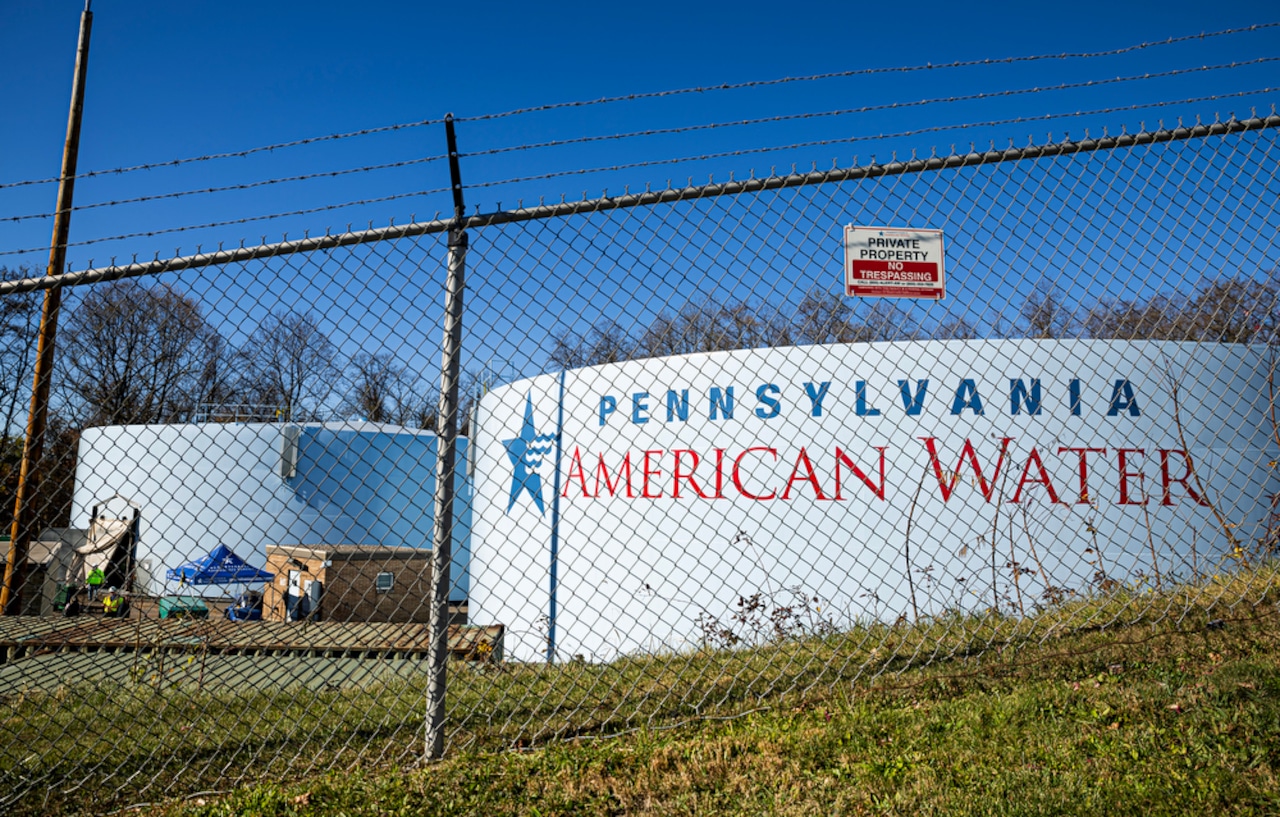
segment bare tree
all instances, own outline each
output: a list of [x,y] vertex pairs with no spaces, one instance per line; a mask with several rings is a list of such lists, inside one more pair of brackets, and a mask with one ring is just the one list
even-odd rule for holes
[[860,317],[860,334],[870,341],[902,341],[919,339],[921,331],[917,323],[907,311],[891,300],[877,300]]
[[665,312],[659,315],[634,339],[612,321],[599,324],[583,336],[568,332],[556,337],[548,361],[558,368],[575,368],[632,359],[806,344],[845,343],[916,339],[923,333],[910,314],[895,304],[884,302],[870,306],[860,318],[841,295],[813,290],[803,298],[792,317],[785,316],[776,306],[744,300],[720,304],[708,299],[688,303],[675,314]]
[[741,349],[791,345],[792,328],[789,322],[774,308],[762,303],[753,304],[748,300],[725,305],[717,312],[722,336],[730,344],[728,348]]
[[241,391],[242,374],[239,357],[223,336],[215,331],[209,331],[202,340],[203,346],[202,364],[197,376],[192,397],[192,407],[196,414],[213,420],[234,418],[237,407],[245,401]]
[[667,313],[659,315],[641,335],[636,345],[635,357],[651,357],[775,346],[790,343],[790,326],[771,306],[744,301],[718,304],[708,299],[689,303],[675,315]]
[[714,313],[717,307],[706,301],[688,304],[675,314],[661,313],[640,336],[636,357],[656,357],[714,351],[723,348],[723,340],[718,332]]
[[605,321],[596,325],[583,336],[568,331],[553,339],[553,348],[549,358],[550,362],[558,368],[569,369],[622,361],[633,358],[634,345],[627,334],[615,321]]
[[333,393],[340,371],[337,361],[337,351],[320,327],[314,314],[279,311],[270,315],[260,324],[240,353],[243,375],[241,391],[259,411],[269,411],[282,420],[309,420],[321,416],[324,405]]
[[91,290],[71,310],[62,333],[61,375],[58,379],[73,421],[80,425],[164,423],[182,419],[189,413],[204,363],[204,354],[214,332],[206,323],[198,304],[169,284],[147,286],[131,281],[118,281]]
[[1045,279],[1041,279],[1026,298],[1020,311],[1021,316],[1026,325],[1026,337],[1034,339],[1058,339],[1072,337],[1075,333],[1076,322],[1074,314],[1068,306],[1060,289]]
[[791,334],[797,344],[820,344],[866,342],[872,340],[870,331],[856,319],[854,312],[847,299],[841,294],[814,289],[805,295],[797,309],[792,323]]
[[[80,431],[58,412],[54,411],[49,416],[45,432],[45,441],[41,458],[34,463],[28,477],[30,504],[34,530],[40,530],[46,527],[65,527],[68,523],[71,509]],[[11,525],[24,449],[23,436],[14,436],[6,440],[0,451],[0,516],[4,521],[5,531]]]
[[679,312],[674,314],[666,312],[659,314],[641,334],[637,346],[637,357],[659,357],[699,352],[704,350],[699,340],[708,334],[710,324],[696,307],[687,306]]
[[642,358],[783,345],[791,344],[791,326],[771,306],[745,301],[719,304],[709,300],[691,302],[674,314],[663,312],[635,338],[613,321],[602,321],[582,336],[569,331],[554,338],[548,360],[554,367],[569,369]]
[[[22,435],[22,429],[17,425],[32,379],[41,303],[41,293],[32,292],[6,296],[0,300],[0,425],[0,445],[7,445],[11,438]],[[0,279],[23,278],[33,276],[33,272],[23,267],[13,272],[0,266]]]
[[1146,301],[1113,299],[1101,301],[1090,310],[1085,326],[1087,333],[1095,338],[1145,339],[1236,343],[1275,342],[1280,325],[1280,289],[1273,277],[1261,281],[1242,277],[1220,279],[1204,284],[1191,296],[1179,293],[1157,295]]
[[1156,295],[1146,302],[1136,300],[1110,299],[1099,301],[1090,309],[1085,322],[1085,330],[1090,337],[1096,338],[1178,340],[1192,340],[1195,335],[1194,327],[1186,320],[1193,310],[1192,300],[1183,295]]
[[[33,496],[34,530],[69,525],[75,484],[75,476],[79,442],[81,431],[58,412],[52,412],[48,419],[42,456],[35,466],[35,483],[38,487]],[[13,501],[9,502],[8,508],[13,508]]]
[[938,340],[965,340],[976,339],[978,335],[976,328],[962,316],[945,320],[937,326],[933,333],[933,337]]
[[1194,320],[1199,340],[1233,343],[1266,342],[1274,343],[1280,330],[1280,287],[1274,277],[1261,281],[1238,277],[1220,279],[1201,286],[1194,301]]
[[352,392],[347,399],[347,409],[358,417],[377,423],[389,422],[390,416],[388,401],[403,371],[393,363],[389,355],[382,355],[361,353],[352,359],[350,366],[353,374]]
[[425,386],[421,380],[403,367],[396,364],[391,355],[362,353],[354,357],[349,366],[352,386],[344,404],[345,413],[373,422],[388,423],[434,430],[438,408],[438,390]]

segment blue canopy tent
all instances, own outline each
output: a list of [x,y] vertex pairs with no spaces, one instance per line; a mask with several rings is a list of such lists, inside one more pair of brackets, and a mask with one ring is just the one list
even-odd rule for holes
[[[274,574],[252,566],[239,557],[225,544],[220,544],[206,556],[183,564],[166,572],[166,579],[179,582],[183,585],[205,585],[246,584],[268,581],[274,578]],[[242,594],[227,612],[227,616],[233,620],[261,619],[261,594],[247,592]],[[165,617],[166,610],[162,609],[161,616]],[[172,600],[180,603],[182,597]]]
[[166,579],[186,584],[244,584],[272,580],[274,574],[252,566],[239,557],[226,544],[220,544],[206,556],[167,570]]

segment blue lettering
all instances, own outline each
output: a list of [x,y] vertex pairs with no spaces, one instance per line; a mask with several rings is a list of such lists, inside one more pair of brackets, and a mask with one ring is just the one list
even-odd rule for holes
[[1041,381],[1037,378],[1031,380],[1030,392],[1022,379],[1010,379],[1011,415],[1021,414],[1024,402],[1028,414],[1038,416],[1041,412]]
[[776,417],[780,412],[780,401],[774,396],[782,392],[776,384],[764,384],[757,389],[756,395],[762,407],[755,409],[756,416],[765,419]]
[[599,425],[604,426],[608,416],[616,411],[617,403],[616,398],[607,395],[601,397],[599,407]]
[[632,421],[635,424],[644,424],[648,422],[648,406],[647,399],[649,396],[649,392],[639,392],[632,395],[633,404]]
[[719,419],[722,415],[723,419],[732,419],[734,408],[734,386],[728,386],[723,391],[717,387],[713,387],[710,392],[710,404],[709,419],[714,420]]
[[821,382],[816,390],[813,383],[807,382],[804,384],[806,392],[810,399],[812,407],[811,411],[811,415],[815,417],[822,417],[822,404],[827,394],[830,384],[829,380]]
[[974,380],[965,378],[957,389],[951,412],[954,415],[958,415],[966,408],[974,411],[975,415],[983,415],[983,407]]
[[[866,400],[866,385],[865,381],[855,381],[855,398],[856,402],[855,409],[857,416],[880,416],[880,410],[875,408],[868,408]],[[907,404],[907,398],[905,393],[906,381],[900,381],[900,385],[904,387],[904,404]],[[908,406],[908,414],[912,413],[911,408]],[[919,402],[917,401],[917,410],[919,407]],[[920,395],[923,396],[923,390]]]
[[922,406],[929,384],[929,380],[917,380],[916,393],[912,397],[909,380],[899,380],[898,382],[904,407],[908,415],[920,415],[922,411]]
[[1080,416],[1081,412],[1081,381],[1078,379],[1072,379],[1069,384],[1070,390],[1070,411],[1073,416]]
[[1118,416],[1122,410],[1126,410],[1130,416],[1141,416],[1132,385],[1127,379],[1119,379],[1115,381],[1108,411],[1106,416]]
[[666,397],[666,421],[671,422],[677,415],[680,421],[688,421],[689,405],[688,390],[686,389],[677,394],[675,390],[668,390]]

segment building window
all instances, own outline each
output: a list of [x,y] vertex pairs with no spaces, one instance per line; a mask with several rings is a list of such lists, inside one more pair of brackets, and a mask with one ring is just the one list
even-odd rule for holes
[[376,591],[380,593],[391,592],[394,582],[394,574],[391,572],[381,572],[377,574],[375,583]]

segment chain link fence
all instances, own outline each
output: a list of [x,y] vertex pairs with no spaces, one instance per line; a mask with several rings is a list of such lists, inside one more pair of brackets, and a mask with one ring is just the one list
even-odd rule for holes
[[[927,663],[956,660],[1082,628],[1165,621],[1274,602],[1277,295],[1277,116],[778,175],[481,214],[66,275],[49,434],[38,472],[35,536],[19,569],[21,614],[0,617],[0,803],[16,812],[106,808],[336,769],[408,763],[427,753],[434,540],[447,231],[467,233],[465,308],[451,543],[444,734],[453,749],[500,750],[749,711],[765,696],[835,688]],[[945,280],[945,298],[850,298],[845,291],[853,265],[883,289]],[[35,321],[38,280],[4,285],[3,308],[14,326]],[[20,390],[11,390],[8,418],[21,417]],[[21,457],[21,440],[7,439],[7,463]]]

